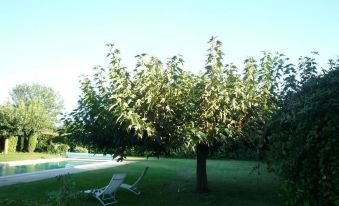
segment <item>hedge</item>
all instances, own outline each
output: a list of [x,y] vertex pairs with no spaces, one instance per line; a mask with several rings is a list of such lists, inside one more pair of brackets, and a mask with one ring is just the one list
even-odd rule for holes
[[28,152],[34,152],[35,149],[37,144],[37,135],[33,135],[29,137],[28,144]]
[[8,148],[8,152],[16,152],[18,141],[18,137],[16,136],[11,136],[9,137]]

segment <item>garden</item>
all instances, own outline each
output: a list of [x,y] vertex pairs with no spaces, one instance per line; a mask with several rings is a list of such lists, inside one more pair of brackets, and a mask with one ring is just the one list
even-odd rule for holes
[[301,56],[294,64],[284,54],[264,52],[259,60],[252,57],[245,58],[243,68],[237,68],[233,63],[225,63],[222,42],[213,36],[209,41],[204,72],[196,74],[184,69],[184,59],[180,55],[171,57],[164,62],[156,57],[145,54],[137,55],[137,66],[132,72],[122,65],[119,50],[112,44],[108,44],[108,67],[95,66],[92,74],[80,77],[80,95],[77,108],[61,117],[62,101],[52,88],[37,84],[19,84],[10,92],[11,100],[0,106],[0,136],[2,153],[0,163],[16,160],[50,158],[64,156],[67,151],[111,155],[114,161],[130,161],[130,164],[57,177],[33,182],[0,187],[1,205],[101,205],[94,198],[80,192],[87,189],[102,187],[108,184],[113,174],[127,173],[125,181],[130,183],[137,179],[143,169],[149,166],[149,170],[140,186],[141,194],[137,196],[118,188],[116,195],[120,205],[305,205],[339,205],[339,156],[337,146],[339,142],[339,59],[329,59],[327,68],[319,67],[316,59],[318,52],[312,52],[310,56]]

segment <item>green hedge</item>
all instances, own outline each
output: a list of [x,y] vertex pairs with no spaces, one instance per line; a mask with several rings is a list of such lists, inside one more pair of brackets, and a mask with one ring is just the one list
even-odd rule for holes
[[9,152],[16,152],[18,141],[18,137],[16,136],[11,136],[10,138],[9,136],[8,151]]
[[73,152],[84,153],[88,153],[88,149],[80,146],[76,146],[73,150]]
[[47,146],[47,151],[48,153],[59,154],[65,154],[70,148],[67,144],[63,144],[53,143],[51,141],[51,144]]
[[47,152],[47,148],[50,143],[54,137],[55,136],[43,134],[39,134],[38,141],[35,151],[36,152]]
[[28,152],[34,152],[35,149],[37,144],[37,135],[33,135],[29,137],[28,144]]
[[339,205],[339,151],[338,147],[339,143],[339,69],[333,71],[322,77],[312,79],[303,86],[298,93],[285,103],[271,124],[268,138],[272,143],[269,154],[269,161],[273,170],[282,178],[282,185],[281,189],[283,198],[286,205],[314,206],[321,205]]

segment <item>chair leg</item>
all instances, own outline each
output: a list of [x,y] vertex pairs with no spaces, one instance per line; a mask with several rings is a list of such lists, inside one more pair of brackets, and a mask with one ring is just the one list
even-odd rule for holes
[[[95,196],[98,201],[104,206],[110,205],[113,204],[118,203],[118,202],[115,197],[115,193],[112,193],[114,194],[110,196],[112,197],[107,198],[106,199],[103,195],[102,198],[99,196]],[[112,200],[112,202],[109,202],[105,203],[104,200]]]
[[141,191],[135,186],[125,185],[127,186],[122,186],[121,188],[125,189],[131,192],[136,195],[140,195],[141,193]]
[[95,196],[95,197],[103,206],[107,205],[99,198],[101,197]]
[[136,195],[140,195],[142,193],[136,188],[131,188],[130,191]]

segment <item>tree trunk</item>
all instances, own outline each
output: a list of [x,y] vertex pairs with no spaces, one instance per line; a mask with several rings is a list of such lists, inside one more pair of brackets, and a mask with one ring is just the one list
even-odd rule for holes
[[197,156],[197,163],[196,174],[197,188],[196,188],[198,192],[208,192],[207,178],[206,165],[206,161],[208,154],[209,150],[208,145],[201,143],[199,144],[198,144],[196,148]]
[[4,149],[3,153],[6,154],[8,153],[9,140],[10,139],[6,138],[4,140]]
[[19,136],[18,138],[18,142],[16,151],[18,151],[23,152],[24,150],[24,138],[25,140],[24,136]]
[[28,151],[29,143],[29,136],[24,136],[24,140],[23,141],[24,145],[22,146],[24,146],[23,150],[24,152],[28,152],[29,150]]

